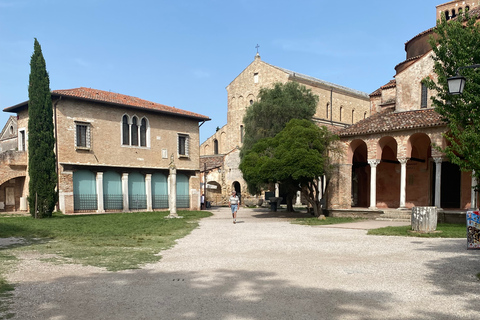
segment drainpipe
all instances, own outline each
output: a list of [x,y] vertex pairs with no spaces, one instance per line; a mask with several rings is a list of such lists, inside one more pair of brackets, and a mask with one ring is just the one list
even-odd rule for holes
[[[57,120],[57,106],[58,102],[62,99],[61,95],[58,100],[55,101],[54,106],[54,126],[55,146],[56,164],[57,184],[57,195],[59,192],[59,169],[58,150],[58,139]],[[57,197],[57,201],[56,205],[58,211],[59,209],[59,197]]]
[[331,88],[330,97],[330,109],[331,107],[330,114],[330,121],[333,122],[333,88]]

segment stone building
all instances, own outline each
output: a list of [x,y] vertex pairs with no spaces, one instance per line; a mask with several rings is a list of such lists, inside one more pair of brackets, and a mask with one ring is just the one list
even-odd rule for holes
[[318,96],[319,100],[313,120],[319,124],[337,128],[343,128],[370,116],[370,105],[369,96],[365,93],[321,80],[272,65],[262,61],[258,52],[253,62],[248,66],[226,87],[228,100],[227,113],[227,123],[214,134],[201,144],[200,150],[201,160],[201,168],[208,184],[203,186],[207,192],[206,197],[216,203],[225,202],[231,190],[235,190],[242,195],[244,199],[249,198],[246,184],[238,167],[240,162],[239,155],[239,149],[243,143],[244,128],[243,119],[247,108],[255,102],[261,88],[273,87],[273,83],[285,83],[291,81],[295,81],[305,86]]
[[[367,208],[371,210],[406,209],[416,206],[433,206],[446,209],[466,209],[477,206],[477,196],[472,190],[473,180],[470,172],[461,172],[457,166],[449,161],[435,146],[445,147],[446,142],[442,135],[446,130],[446,125],[434,110],[430,98],[437,93],[428,91],[422,80],[426,78],[436,79],[433,67],[432,51],[428,41],[433,32],[433,28],[420,33],[405,44],[406,60],[397,65],[395,78],[371,94],[372,116],[340,131],[341,143],[346,155],[339,163],[337,174],[328,191],[328,207],[332,210],[358,208]],[[453,1],[437,6],[437,19],[444,15],[449,19],[460,11],[467,9],[474,14],[480,12],[477,1]]]
[[[78,88],[67,90],[56,90],[52,92],[55,131],[58,180],[59,208],[63,213],[145,210],[165,209],[169,207],[168,201],[170,173],[169,169],[173,164],[176,168],[176,205],[179,208],[199,209],[200,199],[199,160],[199,122],[211,120],[206,116],[121,94],[86,88]],[[0,183],[0,202],[4,194],[3,189],[11,188],[6,193],[6,200],[13,198],[14,205],[6,208],[10,211],[27,210],[28,182],[27,154],[28,136],[28,101],[3,109],[17,114],[17,150],[10,154],[2,153],[0,169],[4,171]]]

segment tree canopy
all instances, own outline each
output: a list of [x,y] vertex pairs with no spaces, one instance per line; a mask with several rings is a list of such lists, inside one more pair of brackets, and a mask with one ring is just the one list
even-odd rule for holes
[[480,27],[477,21],[477,17],[469,16],[468,12],[464,15],[460,15],[457,19],[446,21],[444,17],[435,28],[435,37],[431,37],[430,41],[434,54],[434,71],[437,77],[436,82],[433,78],[425,80],[429,88],[434,90],[438,93],[432,99],[436,111],[444,117],[448,127],[448,132],[444,135],[447,141],[447,146],[441,149],[453,163],[459,165],[461,169],[467,171],[474,170],[476,177],[480,179],[480,69],[461,69],[459,73],[467,79],[463,94],[459,95],[450,95],[448,90],[447,79],[456,75],[458,68],[480,63]]
[[250,193],[258,193],[261,187],[271,182],[278,182],[286,186],[287,194],[294,195],[296,191],[303,189],[316,214],[320,208],[318,196],[319,187],[317,178],[328,173],[329,169],[329,152],[334,150],[333,147],[337,137],[328,131],[326,127],[319,127],[310,120],[302,119],[291,119],[285,128],[274,137],[262,139],[255,143],[245,155],[240,164],[240,168],[247,183]]
[[273,137],[282,130],[290,119],[311,119],[315,113],[318,100],[318,96],[314,95],[311,90],[295,82],[289,82],[285,84],[276,83],[273,88],[262,88],[259,93],[258,101],[254,102],[247,110],[243,120],[245,127],[245,133],[241,157],[259,140],[263,138]]
[[57,199],[56,187],[57,179],[55,167],[53,111],[52,105],[51,94],[49,86],[49,77],[46,69],[46,65],[39,42],[35,38],[34,45],[34,52],[31,58],[30,66],[31,70],[29,78],[28,127],[28,161],[29,183],[29,197],[28,197],[30,213],[34,217],[39,218],[48,217],[52,215]]

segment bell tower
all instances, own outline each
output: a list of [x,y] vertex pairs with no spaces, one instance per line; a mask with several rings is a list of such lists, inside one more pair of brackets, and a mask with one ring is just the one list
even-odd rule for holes
[[479,1],[477,0],[459,0],[455,1],[451,1],[437,6],[436,9],[437,14],[436,15],[436,19],[437,21],[444,17],[448,20],[456,17],[457,15],[474,8],[478,5]]

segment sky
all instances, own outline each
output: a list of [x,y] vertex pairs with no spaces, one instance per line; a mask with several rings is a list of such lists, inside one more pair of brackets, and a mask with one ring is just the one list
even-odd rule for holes
[[[47,66],[51,90],[85,87],[120,93],[206,115],[212,119],[200,126],[200,143],[205,140],[227,121],[227,86],[253,61],[258,48],[262,60],[270,64],[370,94],[393,78],[396,65],[406,59],[405,42],[435,25],[436,7],[447,0],[359,1],[287,0],[97,0],[67,1],[63,0],[0,0],[0,110],[28,100],[28,82],[34,38],[38,38]],[[0,130],[12,114],[1,111],[0,116]]]

